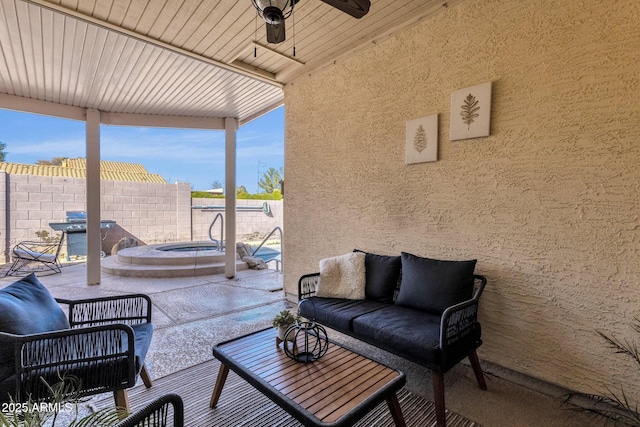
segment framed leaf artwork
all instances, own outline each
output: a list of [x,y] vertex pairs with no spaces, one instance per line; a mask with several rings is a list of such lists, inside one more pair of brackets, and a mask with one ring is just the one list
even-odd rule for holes
[[457,140],[490,136],[490,124],[491,102],[492,82],[487,82],[481,84],[458,90],[452,93],[451,100],[450,135],[450,140]]
[[427,116],[412,120],[406,122],[406,154],[405,163],[408,164],[437,161],[438,143],[438,114]]

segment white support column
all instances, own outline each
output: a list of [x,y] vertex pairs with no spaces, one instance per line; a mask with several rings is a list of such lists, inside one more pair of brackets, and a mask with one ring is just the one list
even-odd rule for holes
[[100,111],[93,109],[87,109],[86,114],[86,192],[87,230],[86,236],[87,240],[87,285],[99,284],[101,280],[100,268],[101,234],[100,226],[101,222],[100,211]]
[[235,277],[236,273],[236,132],[238,128],[237,120],[233,118],[226,118],[225,121],[225,233],[226,237],[225,254],[225,275],[228,279]]

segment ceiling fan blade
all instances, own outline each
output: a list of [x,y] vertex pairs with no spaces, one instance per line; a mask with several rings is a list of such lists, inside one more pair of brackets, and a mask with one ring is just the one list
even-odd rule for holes
[[324,2],[352,16],[356,18],[361,18],[368,13],[370,6],[370,0],[321,0]]
[[272,24],[266,23],[267,41],[268,43],[272,43],[276,44],[285,41],[285,22],[283,19],[280,24]]

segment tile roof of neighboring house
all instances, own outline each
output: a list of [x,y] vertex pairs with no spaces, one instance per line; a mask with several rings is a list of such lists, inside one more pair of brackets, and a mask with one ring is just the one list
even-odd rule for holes
[[[82,158],[69,159],[60,166],[41,165],[0,162],[0,170],[10,174],[21,174],[41,176],[84,178],[86,177],[86,161],[83,157]],[[108,180],[134,182],[167,183],[160,175],[149,173],[142,164],[108,161],[101,161],[101,179]]]

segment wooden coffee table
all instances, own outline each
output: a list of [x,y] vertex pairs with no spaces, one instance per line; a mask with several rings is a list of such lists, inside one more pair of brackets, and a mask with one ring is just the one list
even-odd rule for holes
[[306,426],[351,426],[379,404],[386,400],[396,426],[405,427],[404,419],[395,393],[404,386],[406,379],[403,372],[395,370],[334,343],[330,343],[327,353],[317,361],[309,363],[299,363],[286,356],[282,346],[276,345],[276,331],[270,328],[215,345],[212,355],[222,361],[209,406],[213,409],[217,404],[230,368],[236,373]]

